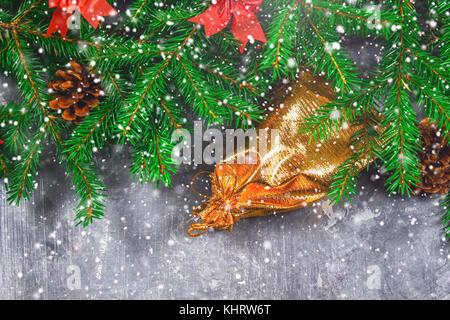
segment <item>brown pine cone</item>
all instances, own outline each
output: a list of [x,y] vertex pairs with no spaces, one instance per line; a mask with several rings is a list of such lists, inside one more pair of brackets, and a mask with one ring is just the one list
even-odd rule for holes
[[441,136],[434,122],[429,117],[420,122],[419,129],[423,137],[422,152],[418,155],[421,161],[422,181],[417,187],[416,194],[432,193],[437,194],[448,194],[450,187],[450,147],[448,144],[449,140],[448,138],[444,140]]
[[101,88],[99,79],[85,67],[74,61],[70,61],[71,70],[58,70],[56,73],[57,80],[50,81],[48,86],[51,90],[51,94],[55,99],[49,102],[49,107],[54,110],[61,110],[63,119],[77,125],[87,116],[91,108],[96,107],[104,93]]

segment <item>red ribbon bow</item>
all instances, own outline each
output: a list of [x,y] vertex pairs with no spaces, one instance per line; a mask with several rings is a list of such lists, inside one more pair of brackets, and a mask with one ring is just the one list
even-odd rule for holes
[[97,28],[99,21],[99,17],[108,16],[117,14],[117,11],[105,0],[49,0],[49,8],[57,7],[53,15],[47,34],[47,36],[51,35],[54,32],[59,30],[64,38],[67,33],[70,18],[76,9],[78,10],[89,23],[95,28]]
[[264,42],[267,41],[263,30],[255,14],[259,11],[263,0],[213,0],[213,3],[205,12],[188,20],[191,22],[201,24],[205,26],[205,32],[207,37],[213,35],[224,29],[229,23],[231,18],[233,17],[231,24],[231,30],[234,36],[240,43],[240,52],[243,53],[244,49],[251,38]]

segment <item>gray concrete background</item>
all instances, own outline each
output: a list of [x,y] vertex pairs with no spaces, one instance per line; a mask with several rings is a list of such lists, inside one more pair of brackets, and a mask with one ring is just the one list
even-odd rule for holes
[[[232,233],[216,231],[194,240],[185,235],[192,208],[200,200],[187,187],[198,168],[182,167],[174,180],[174,189],[158,189],[152,185],[140,185],[129,181],[127,151],[116,147],[111,158],[101,154],[97,160],[109,192],[106,217],[87,229],[76,228],[73,223],[74,193],[63,169],[58,167],[51,147],[42,157],[43,161],[38,179],[39,185],[31,201],[16,207],[7,205],[4,186],[0,184],[0,299],[450,299],[449,245],[441,236],[439,197],[403,199],[386,195],[382,179],[373,168],[362,175],[359,192],[353,203],[331,207],[323,202],[313,207],[276,216],[255,218],[239,221]],[[362,72],[376,62],[376,42],[354,40],[347,43]],[[0,95],[5,100],[11,98],[11,90],[3,90]]]
[[130,182],[126,167],[126,154],[115,153],[102,169],[110,195],[105,219],[84,230],[73,226],[73,209],[76,204],[70,185],[63,172],[49,160],[40,173],[39,186],[31,202],[14,208],[6,204],[4,189],[1,189],[0,222],[0,298],[7,299],[263,299],[449,299],[450,277],[448,244],[441,237],[438,198],[404,200],[400,198],[387,196],[382,187],[382,179],[374,180],[375,173],[364,173],[359,194],[352,205],[330,207],[323,203],[317,206],[281,215],[240,220],[232,233],[215,231],[195,240],[185,236],[190,210],[197,198],[184,186],[191,180],[194,170],[187,168],[176,177],[174,190],[163,189],[158,190],[152,185],[143,186]]

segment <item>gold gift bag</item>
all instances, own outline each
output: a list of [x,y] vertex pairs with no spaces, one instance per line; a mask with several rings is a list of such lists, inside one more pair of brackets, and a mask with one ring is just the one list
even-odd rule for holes
[[[266,129],[278,129],[278,138],[274,144],[270,139],[265,153],[249,148],[235,154],[216,166],[215,171],[211,173],[212,195],[207,202],[194,209],[194,215],[200,218],[202,222],[192,224],[186,233],[191,236],[200,236],[212,228],[231,231],[234,223],[240,219],[294,210],[315,203],[324,197],[338,167],[353,154],[349,144],[351,136],[361,127],[351,127],[334,132],[331,138],[323,143],[309,142],[309,136],[300,134],[301,124],[321,106],[333,99],[333,93],[324,78],[316,76],[310,71],[304,69],[290,91],[277,92],[276,99],[281,100],[280,95],[287,95],[282,102],[276,101],[277,108],[259,127],[259,131]],[[253,160],[251,164],[235,164],[237,158],[242,155]]]

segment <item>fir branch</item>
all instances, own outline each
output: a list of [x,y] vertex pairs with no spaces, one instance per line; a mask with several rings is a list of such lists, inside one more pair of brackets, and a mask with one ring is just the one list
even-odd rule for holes
[[197,108],[197,112],[202,116],[206,116],[207,118],[212,117],[215,122],[219,120],[213,110],[215,102],[206,95],[207,90],[201,88],[202,85],[200,81],[197,82],[193,80],[194,74],[198,77],[200,76],[192,66],[186,67],[187,61],[183,62],[183,59],[178,54],[177,61],[181,66],[188,81],[179,83],[181,85],[180,90],[184,91],[186,99],[191,102]]
[[442,90],[446,91],[447,82],[446,78],[450,77],[449,76],[448,71],[445,67],[445,63],[437,57],[431,57],[425,53],[421,52],[415,50],[410,48],[405,48],[406,52],[416,61],[417,66],[416,73],[421,74],[425,73],[428,77],[428,81],[426,83],[433,85]]
[[[136,107],[132,110],[130,115],[122,119],[119,119],[119,122],[124,124],[120,130],[122,131],[121,136],[124,137],[128,134],[131,127],[136,117],[136,115],[142,106],[149,94],[153,94],[154,86],[158,84],[158,87],[163,87],[162,80],[161,76],[165,68],[169,65],[172,60],[178,53],[187,43],[196,31],[195,26],[190,33],[186,36],[181,44],[169,55],[161,62],[152,67],[150,80],[148,85],[146,86],[144,90],[140,92],[137,102],[134,96],[131,101],[126,104],[131,105],[129,106],[135,105]],[[144,83],[147,82],[147,78],[144,79]]]
[[36,30],[32,30],[27,28],[21,27],[17,27],[16,29],[18,33],[23,33],[25,37],[37,42],[46,52],[50,52],[53,50],[60,56],[77,58],[81,57],[80,49],[85,49],[88,47],[92,47],[98,50],[103,46],[92,41],[76,39],[68,37],[61,38],[61,35],[53,34],[48,36],[44,33]]
[[[254,95],[262,93],[261,89],[243,81],[237,79],[238,75],[233,76],[228,74],[234,74],[235,70],[231,66],[228,68],[223,65],[219,67],[217,66],[214,68],[202,62],[201,64],[194,62],[192,63],[201,69],[206,71],[215,77],[213,79],[217,80],[216,83],[220,84],[222,88],[226,88],[232,90],[236,88],[242,89],[247,91]],[[243,93],[239,89],[237,93]],[[211,80],[207,82],[212,82]]]
[[[17,31],[14,27],[12,30],[16,47],[17,50],[20,57],[20,66],[22,66],[25,73],[24,78],[28,80],[29,84],[31,85],[32,93],[32,98],[35,99],[40,108],[42,108],[43,101],[41,98],[41,94],[38,90],[37,80],[35,81],[35,77],[32,73],[31,74],[32,70],[26,60],[25,55],[21,47]],[[36,75],[37,79],[38,75]]]
[[393,171],[391,175],[387,180],[388,191],[392,192],[399,190],[402,195],[406,194],[408,195],[412,194],[413,188],[420,180],[419,162],[417,158],[417,153],[420,148],[416,137],[421,136],[415,121],[416,116],[404,92],[399,91],[396,95],[391,95],[388,101],[393,104],[388,108],[389,112],[382,121],[384,128],[382,139],[384,143],[383,159],[386,166],[386,170]]
[[88,164],[77,163],[74,161],[67,161],[67,170],[73,175],[73,182],[76,188],[76,192],[80,201],[80,202],[76,209],[77,214],[75,220],[77,221],[76,225],[81,225],[85,227],[92,223],[94,219],[100,219],[104,214],[105,205],[104,204],[104,193],[105,189],[95,170],[95,166]]
[[[7,137],[6,145],[18,152],[19,146],[24,149],[12,165],[11,174],[8,180],[8,201],[18,203],[22,197],[29,199],[35,186],[34,176],[39,168],[39,158],[49,133],[52,135],[58,149],[62,149],[63,141],[61,134],[64,125],[47,111],[46,104],[50,97],[47,92],[46,85],[42,80],[42,75],[37,69],[38,62],[34,55],[29,49],[22,46],[21,41],[27,41],[26,34],[43,37],[39,31],[29,30],[17,24],[23,19],[36,7],[28,9],[10,24],[2,23],[1,27],[10,29],[13,37],[13,50],[8,51],[7,58],[9,65],[13,66],[12,71],[18,82],[21,95],[26,105],[22,108],[18,105],[14,105],[13,110],[17,110],[12,117],[18,117],[16,127]],[[80,164],[74,164],[72,172],[78,172],[83,179],[81,183],[74,181],[77,191],[81,196],[82,202],[86,203],[86,197],[89,198],[87,209],[87,221],[92,220],[91,216],[100,216],[96,189],[90,185],[97,179],[85,173]],[[31,127],[37,132],[28,140],[26,133]],[[61,50],[62,53],[69,54],[67,50]],[[84,210],[79,207],[79,214]],[[74,173],[75,180],[78,175]]]
[[170,119],[170,125],[173,129],[177,129],[177,130],[183,127],[181,118],[181,111],[180,107],[177,106],[177,104],[172,103],[172,99],[168,98],[164,99],[160,96],[159,99],[160,104],[164,111],[166,116]]
[[396,16],[389,12],[381,9],[381,7],[370,6],[365,8],[357,8],[351,5],[342,4],[317,0],[308,1],[300,0],[303,7],[309,10],[310,14],[316,15],[325,22],[320,26],[325,27],[325,24],[331,23],[333,28],[341,27],[347,32],[351,32],[356,35],[363,34],[361,35],[376,34],[381,32],[385,35],[391,34],[390,27],[397,22]]
[[[448,66],[450,61],[448,3],[441,1],[428,3],[428,18],[437,21],[437,27],[422,31],[417,24],[418,16],[413,4],[406,0],[387,0],[376,14],[365,7],[367,2],[358,0],[349,4],[343,1],[297,0],[263,1],[263,10],[271,21],[267,24],[261,19],[268,40],[262,51],[248,49],[248,56],[236,55],[237,43],[228,28],[209,38],[187,19],[207,9],[209,2],[185,0],[155,3],[144,0],[133,1],[129,20],[113,30],[93,29],[84,20],[80,37],[45,36],[50,17],[46,1],[27,1],[5,4],[0,15],[0,64],[6,75],[17,81],[19,94],[16,102],[1,110],[0,117],[7,130],[0,128],[5,144],[0,147],[0,175],[8,174],[10,201],[31,195],[39,165],[39,156],[50,136],[57,147],[61,163],[66,163],[80,201],[76,221],[85,226],[103,215],[105,190],[94,164],[95,152],[104,148],[106,141],[117,139],[121,143],[128,139],[132,147],[131,172],[140,182],[153,182],[170,185],[170,176],[176,169],[170,154],[174,147],[171,136],[174,131],[188,126],[183,106],[187,104],[207,123],[231,123],[246,128],[261,120],[263,112],[256,104],[282,77],[294,78],[303,63],[312,66],[317,74],[325,74],[336,94],[336,98],[320,108],[317,114],[306,119],[303,133],[310,133],[310,140],[321,141],[330,137],[335,130],[347,125],[359,127],[351,139],[355,154],[338,170],[329,195],[335,203],[355,193],[356,175],[355,167],[364,165],[381,155],[384,166],[393,173],[387,182],[389,192],[410,193],[418,177],[418,143],[417,118],[412,105],[416,102],[438,124],[444,137],[450,132],[448,86]],[[67,126],[57,119],[57,115],[48,111],[47,71],[72,58],[88,63],[101,75],[106,97],[66,139]],[[348,34],[382,36],[386,38],[379,68],[368,80],[360,78],[341,41]],[[373,108],[381,102],[381,121]]]
[[328,140],[331,135],[333,129],[337,130],[342,127],[344,123],[347,124],[356,122],[358,118],[362,116],[366,109],[362,106],[372,106],[376,104],[376,97],[379,96],[382,88],[387,82],[381,82],[381,83],[373,85],[346,95],[328,103],[320,108],[312,115],[306,118],[299,133],[310,135],[310,143],[313,139],[316,143],[321,140]]
[[[40,74],[36,69],[37,62],[33,58],[32,54],[27,50],[22,48],[17,31],[14,27],[12,30],[15,46],[14,50],[10,50],[8,59],[12,62],[13,72],[16,78],[24,100],[29,104],[20,119],[20,125],[36,118],[36,110],[38,115],[37,119],[40,123],[38,127],[39,131],[34,135],[31,143],[24,152],[25,156],[20,158],[15,164],[13,170],[13,175],[9,182],[9,201],[18,203],[21,197],[24,196],[28,199],[31,195],[34,185],[32,176],[35,174],[39,165],[39,154],[42,147],[40,142],[45,141],[47,134],[49,128],[54,138],[60,138],[60,128],[53,118],[48,113],[44,106],[48,96],[46,92],[45,85],[41,79]],[[18,142],[17,137],[12,136],[10,144]],[[29,109],[34,111],[30,116]],[[23,143],[23,138],[19,140]]]
[[450,130],[450,99],[444,95],[440,92],[432,89],[427,85],[427,79],[418,76],[412,75],[411,77],[407,76],[406,78],[410,83],[416,87],[416,99],[419,105],[425,106],[425,110],[428,116],[433,119],[442,133],[442,137],[445,139],[449,134]]
[[[44,32],[38,31],[43,27],[40,25],[34,25],[30,29],[30,20],[23,22],[21,21],[28,15],[24,15],[21,19],[17,19],[11,22],[0,22],[0,29],[13,33],[16,33],[16,38],[23,38],[28,40],[35,41],[47,52],[55,51],[59,56],[80,57],[80,45],[87,47],[91,46],[98,50],[103,45],[94,43],[94,42],[87,40],[76,39],[68,37],[61,38],[61,36],[54,34],[47,36]],[[47,23],[44,21],[38,21],[38,23]],[[21,37],[17,37],[18,34]]]
[[44,126],[40,127],[36,134],[34,136],[30,148],[27,147],[23,152],[21,158],[24,157],[24,161],[17,161],[12,170],[9,181],[9,195],[8,200],[10,203],[14,202],[18,205],[21,198],[29,199],[34,189],[34,180],[29,172],[36,173],[39,166],[39,154],[42,149],[42,145],[47,136],[47,130],[49,125],[48,121]]
[[[79,200],[79,203],[75,210],[76,214],[75,220],[77,226],[81,225],[86,228],[95,219],[100,219],[104,214],[105,207],[104,203],[106,195],[105,194],[106,189],[97,172],[96,171],[95,165],[92,164],[91,159],[85,161],[81,158],[71,158],[69,150],[65,150],[60,153],[60,163],[65,163],[68,172],[72,177],[72,181],[75,188],[75,192]],[[64,142],[60,137],[57,142],[63,147]],[[65,156],[69,153],[69,157]]]
[[166,186],[171,185],[170,174],[177,171],[172,167],[176,164],[171,157],[171,153],[174,146],[171,140],[171,130],[165,130],[162,128],[158,128],[150,120],[150,125],[145,131],[142,136],[143,137],[142,141],[133,145],[134,149],[132,153],[133,164],[130,169],[133,178],[137,177],[139,182],[155,182],[158,186],[161,181]]
[[382,64],[386,69],[385,79],[393,83],[388,87],[387,108],[387,112],[382,122],[384,127],[383,137],[384,147],[383,158],[387,170],[393,172],[386,182],[389,192],[400,191],[401,195],[412,193],[412,189],[419,181],[420,174],[419,161],[417,157],[417,153],[420,148],[417,138],[420,134],[417,125],[417,120],[416,115],[411,106],[410,96],[408,93],[409,89],[405,82],[411,72],[411,67],[406,61],[406,48],[415,43],[412,32],[409,32],[415,16],[415,11],[410,2],[406,0],[399,0],[397,5],[401,19],[402,26],[398,33],[394,35],[388,40],[388,44],[398,43],[397,46],[390,45],[390,50],[383,60]]
[[7,182],[9,167],[9,161],[5,156],[3,152],[0,152],[0,177],[6,178],[3,180]]
[[298,23],[298,16],[299,12],[297,11],[300,0],[290,1],[289,5],[284,5],[274,13],[274,17],[269,27],[268,40],[266,47],[267,49],[261,62],[260,66],[262,70],[273,68],[274,77],[278,77],[282,75],[288,75],[293,76],[295,69],[292,67],[298,63],[292,60],[295,55],[294,53],[296,48],[296,39],[297,35],[296,30]]
[[123,106],[125,99],[119,87],[123,88],[125,85],[119,78],[115,79],[110,72],[104,77],[102,82],[109,97],[95,108],[83,122],[79,124],[70,137],[65,143],[65,152],[68,153],[68,159],[76,162],[80,161],[89,162],[93,161],[93,155],[94,151],[103,149],[106,139],[112,136],[117,116],[117,111]]
[[143,0],[139,1],[136,1],[135,5],[139,3],[140,1],[140,3],[132,17],[131,20],[132,23],[136,22],[136,20],[139,15],[142,11],[144,7],[147,3],[147,0]]
[[136,40],[130,40],[126,41],[123,41],[116,46],[109,46],[101,48],[94,53],[88,53],[89,59],[95,62],[97,66],[103,73],[132,64],[141,66],[150,63],[155,57],[159,57],[164,54],[169,55],[171,54],[168,52],[162,51],[152,44],[136,44]]
[[358,154],[354,154],[353,156],[348,159],[341,165],[339,167],[336,174],[334,175],[333,180],[329,188],[327,195],[332,203],[338,203],[341,201],[343,204],[344,198],[351,200],[351,196],[356,194],[355,188],[357,183],[357,179],[356,178],[358,174],[358,162],[361,161]]
[[30,7],[23,11],[21,10],[19,10],[19,14],[17,16],[15,20],[15,22],[19,23],[29,14],[41,4],[44,0],[36,0]]
[[34,98],[33,96],[28,103],[25,108],[20,108],[23,110],[17,110],[19,106],[15,104],[13,108],[15,109],[14,115],[21,114],[20,118],[14,121],[16,125],[14,130],[8,130],[7,134],[5,137],[6,143],[11,147],[14,152],[18,152],[19,146],[24,146],[26,139],[26,129],[30,126],[29,117],[26,116],[29,108],[33,103]]
[[[376,78],[369,87],[365,85],[354,88],[352,93],[348,93],[323,107],[314,115],[305,120],[303,132],[311,133],[310,140],[326,140],[331,134],[333,129],[337,129],[348,123],[360,123],[367,115],[367,110],[364,106],[376,104],[378,100],[383,101],[385,105],[381,122],[382,130],[382,149],[379,148],[377,141],[374,137],[367,140],[364,149],[370,151],[372,159],[381,152],[385,168],[392,173],[385,183],[390,193],[398,191],[402,194],[411,194],[415,185],[419,181],[420,173],[417,153],[420,148],[417,137],[421,135],[417,128],[417,118],[412,106],[414,102],[411,93],[415,94],[418,106],[424,106],[428,116],[435,120],[438,124],[444,137],[448,135],[449,129],[449,99],[443,94],[446,90],[448,79],[444,61],[431,55],[428,51],[418,51],[417,12],[409,1],[397,0],[392,2],[391,7],[398,12],[398,21],[392,33],[387,34],[386,51],[379,68],[383,71],[377,73]],[[351,183],[348,187],[344,185],[333,187],[340,190],[350,190],[355,185]],[[339,177],[348,172],[343,167]],[[338,200],[340,193],[334,193],[334,200]],[[340,179],[340,182],[345,183],[349,181]],[[363,138],[358,131],[359,139]],[[380,120],[374,119],[375,123]]]
[[308,15],[307,19],[312,28],[321,42],[324,48],[320,52],[320,57],[329,57],[334,68],[330,72],[329,63],[325,60],[321,60],[324,62],[319,63],[320,69],[328,69],[327,76],[330,77],[334,74],[333,70],[337,71],[338,75],[336,83],[336,87],[342,92],[347,92],[351,90],[352,85],[359,82],[356,76],[352,77],[354,81],[350,82],[350,77],[351,71],[347,73],[345,69],[348,65],[352,66],[351,60],[343,55],[341,55],[339,50],[334,49],[332,43],[334,42],[326,41],[320,32],[311,19]]
[[362,109],[362,114],[351,123],[352,127],[361,127],[355,132],[350,139],[350,146],[354,151],[352,156],[339,166],[336,173],[333,177],[333,181],[327,194],[328,197],[332,203],[338,203],[346,198],[351,201],[351,196],[356,194],[355,190],[357,182],[358,168],[366,167],[373,161],[381,156],[381,144],[379,140],[379,134],[377,130],[379,119],[376,111],[366,103]]

